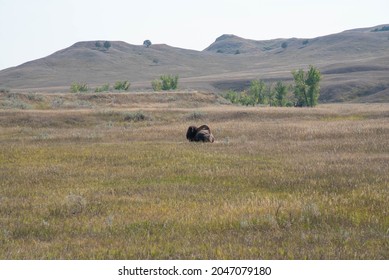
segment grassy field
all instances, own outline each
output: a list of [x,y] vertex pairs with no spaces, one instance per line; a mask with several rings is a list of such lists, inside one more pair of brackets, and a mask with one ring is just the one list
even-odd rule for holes
[[[194,92],[179,93],[52,95],[3,93],[0,99],[0,259],[389,259],[389,104],[344,104],[322,105],[315,108],[254,108],[228,105],[217,95]],[[187,126],[209,124],[217,140],[214,144],[188,143],[185,138]]]

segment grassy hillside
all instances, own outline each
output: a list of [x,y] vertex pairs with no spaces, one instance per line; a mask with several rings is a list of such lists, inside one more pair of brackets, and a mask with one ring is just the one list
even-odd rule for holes
[[[389,138],[388,105],[322,105],[316,108],[252,108],[223,105],[223,100],[215,95],[196,92],[159,94],[98,94],[73,95],[65,94],[24,94],[2,95],[1,102],[9,107],[0,111],[0,259],[388,259],[389,200],[388,183]],[[209,124],[217,140],[212,144],[190,143],[184,138],[188,125]]]
[[180,73],[181,77],[199,75],[201,70],[201,66],[207,66],[208,71],[218,71],[211,66],[218,58],[197,51],[185,50],[164,45],[154,45],[148,48],[141,46],[137,46],[117,41],[111,42],[111,46],[108,50],[104,48],[97,48],[94,41],[77,43],[70,47],[38,60],[29,62],[17,67],[4,70],[0,72],[1,82],[0,86],[14,88],[28,89],[51,88],[56,87],[66,91],[72,82],[82,81],[97,86],[106,83],[113,83],[118,80],[128,80],[132,82],[138,82],[147,81],[147,87],[151,87],[150,81],[164,74],[173,74]]
[[80,42],[44,58],[28,62],[19,66],[0,71],[0,89],[6,89],[16,92],[69,92],[70,85],[74,82],[85,82],[94,88],[108,83],[112,85],[118,80],[129,80],[133,91],[151,90],[151,81],[163,74],[180,75],[180,88],[213,91],[222,91],[230,89],[243,89],[254,79],[261,79],[272,82],[280,79],[286,81],[291,80],[291,70],[306,68],[311,64],[319,68],[323,73],[321,102],[388,102],[389,48],[389,31],[380,26],[368,28],[351,30],[336,34],[315,38],[293,38],[258,41],[245,39],[232,35],[223,35],[202,52],[171,47],[166,45],[137,46],[118,41],[111,42],[111,48],[96,47],[96,41]]

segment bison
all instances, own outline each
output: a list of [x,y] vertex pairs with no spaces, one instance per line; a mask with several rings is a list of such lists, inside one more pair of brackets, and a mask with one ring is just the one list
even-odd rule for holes
[[208,125],[203,125],[199,127],[191,126],[189,126],[189,127],[186,134],[186,138],[190,141],[201,142],[199,141],[205,142],[209,142],[213,143],[214,141],[214,137]]

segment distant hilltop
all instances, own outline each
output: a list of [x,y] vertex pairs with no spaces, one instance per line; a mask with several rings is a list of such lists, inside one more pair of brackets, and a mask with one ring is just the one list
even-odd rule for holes
[[[313,48],[328,52],[328,50],[334,47],[339,47],[343,48],[353,47],[349,44],[353,43],[357,45],[359,51],[367,50],[376,51],[380,51],[382,46],[388,39],[389,34],[381,34],[377,36],[371,32],[384,32],[389,31],[389,25],[381,25],[376,27],[355,29],[345,31],[341,33],[314,38],[282,38],[267,40],[255,40],[245,39],[232,34],[225,34],[217,38],[214,43],[204,50],[208,51],[227,54],[257,54],[275,51],[290,50],[295,48],[302,49],[315,43]],[[371,42],[363,42],[360,40],[368,40]],[[375,49],[373,44],[377,44]]]

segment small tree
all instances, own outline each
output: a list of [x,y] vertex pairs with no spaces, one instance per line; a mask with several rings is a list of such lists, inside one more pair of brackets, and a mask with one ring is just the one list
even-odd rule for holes
[[310,108],[311,107],[313,107],[317,105],[319,96],[320,94],[320,87],[319,83],[321,79],[321,74],[318,69],[312,66],[311,65],[307,73],[306,82],[308,89],[307,94]]
[[305,75],[303,70],[299,69],[298,71],[293,71],[292,73],[295,83],[293,90],[296,100],[296,106],[308,106],[308,101],[306,92]]
[[111,43],[109,41],[105,41],[103,46],[105,46],[103,47],[107,49],[107,50],[111,47]]
[[287,42],[283,42],[281,45],[282,48],[285,49],[288,47],[288,43]]
[[147,48],[151,46],[152,44],[150,40],[145,40],[143,43],[143,45]]
[[272,87],[274,86],[271,84],[267,86],[266,94],[267,102],[270,106],[275,106],[275,92]]
[[283,107],[286,106],[287,101],[286,98],[287,90],[287,86],[283,84],[283,82],[282,81],[278,81],[276,84],[275,89],[274,87],[275,95],[276,105],[279,106]]
[[98,40],[97,42],[96,40],[95,45],[97,48],[101,48],[102,45],[101,44]]
[[307,73],[304,72],[304,70],[300,69],[297,71],[293,71],[292,74],[294,78],[295,83],[294,88],[294,94],[297,101],[296,106],[307,106],[312,107],[316,106],[320,93],[320,88],[319,83],[321,79],[321,75],[318,69],[312,66],[311,65]]
[[266,84],[262,81],[254,80],[255,81],[251,81],[250,85],[249,94],[253,99],[256,105],[257,104],[266,104],[266,94],[267,88]]

